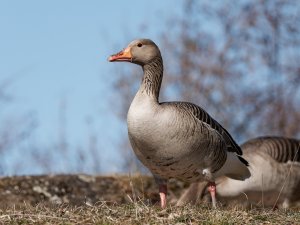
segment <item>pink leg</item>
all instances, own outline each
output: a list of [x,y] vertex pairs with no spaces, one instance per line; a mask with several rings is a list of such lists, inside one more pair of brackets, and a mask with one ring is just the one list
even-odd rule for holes
[[159,192],[161,204],[161,208],[165,209],[164,208],[166,207],[167,201],[166,197],[167,193],[167,186],[166,184],[162,184],[160,185],[159,186]]
[[209,182],[208,190],[209,190],[212,200],[213,208],[216,208],[216,187],[215,182]]

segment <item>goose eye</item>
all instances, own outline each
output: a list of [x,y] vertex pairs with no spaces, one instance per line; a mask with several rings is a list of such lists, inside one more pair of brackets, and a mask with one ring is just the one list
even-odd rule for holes
[[142,43],[138,43],[137,45],[138,47],[142,47],[143,44]]

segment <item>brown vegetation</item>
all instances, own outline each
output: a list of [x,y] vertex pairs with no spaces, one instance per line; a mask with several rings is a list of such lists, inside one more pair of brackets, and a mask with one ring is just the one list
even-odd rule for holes
[[189,205],[175,208],[174,204],[186,185],[178,181],[171,181],[169,186],[170,190],[168,197],[171,203],[166,210],[161,210],[158,204],[158,200],[157,188],[152,178],[143,176],[111,176],[103,177],[99,176],[77,175],[62,175],[48,176],[37,176],[9,177],[0,179],[0,224],[212,224],[216,225],[221,224],[299,224],[300,218],[299,210],[276,210],[274,211],[269,208],[262,208],[244,209],[239,206],[227,208],[221,206],[215,210],[211,209],[211,203],[204,203],[194,206]]
[[124,225],[147,224],[172,224],[181,225],[188,224],[192,225],[201,224],[219,225],[228,224],[245,224],[250,225],[265,224],[272,225],[284,224],[295,225],[299,224],[300,218],[299,213],[291,211],[273,211],[261,209],[259,210],[239,210],[235,209],[219,210],[212,210],[208,207],[190,206],[174,208],[170,207],[163,211],[158,208],[149,206],[139,203],[134,203],[119,205],[108,205],[104,202],[99,202],[95,205],[91,206],[79,206],[59,205],[47,207],[40,205],[34,207],[25,205],[19,208],[9,208],[0,211],[0,224],[50,224],[54,225],[62,224],[69,225],[82,224],[87,225],[91,224],[106,225],[115,225],[120,224]]

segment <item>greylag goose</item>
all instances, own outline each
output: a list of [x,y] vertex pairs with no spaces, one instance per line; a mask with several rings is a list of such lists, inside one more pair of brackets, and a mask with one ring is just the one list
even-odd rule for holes
[[[243,156],[250,164],[251,177],[244,181],[239,181],[224,177],[219,178],[216,180],[217,188],[217,195],[225,200],[240,200],[244,201],[246,198],[253,203],[262,203],[266,206],[277,206],[282,205],[283,209],[300,202],[300,141],[295,139],[283,137],[259,137],[248,141],[241,145],[244,154]],[[204,195],[205,187],[206,186],[205,182],[192,184],[188,190],[182,195],[177,204],[182,205],[188,203],[194,203]]]
[[216,207],[215,190],[215,178],[224,175],[234,179],[243,180],[249,177],[250,173],[247,167],[248,162],[241,157],[242,153],[240,148],[226,130],[204,110],[195,104],[187,102],[159,102],[159,95],[163,74],[163,62],[160,51],[156,44],[152,41],[148,39],[133,40],[125,49],[111,56],[107,59],[111,62],[130,62],[141,66],[143,70],[143,77],[141,85],[130,106],[127,117],[128,133],[130,142],[135,153],[138,158],[152,173],[159,188],[160,200],[162,209],[166,207],[167,181],[170,178],[175,178],[190,182],[205,180],[209,182],[210,190],[213,206]]

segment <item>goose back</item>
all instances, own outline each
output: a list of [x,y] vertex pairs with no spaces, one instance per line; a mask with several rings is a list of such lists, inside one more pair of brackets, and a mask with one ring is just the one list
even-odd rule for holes
[[280,163],[285,163],[289,161],[300,162],[300,141],[296,139],[283,137],[276,137],[264,136],[266,137],[262,137],[256,138],[246,142],[241,146],[245,154],[253,154],[253,151],[257,151],[268,154],[271,157],[275,160]]

